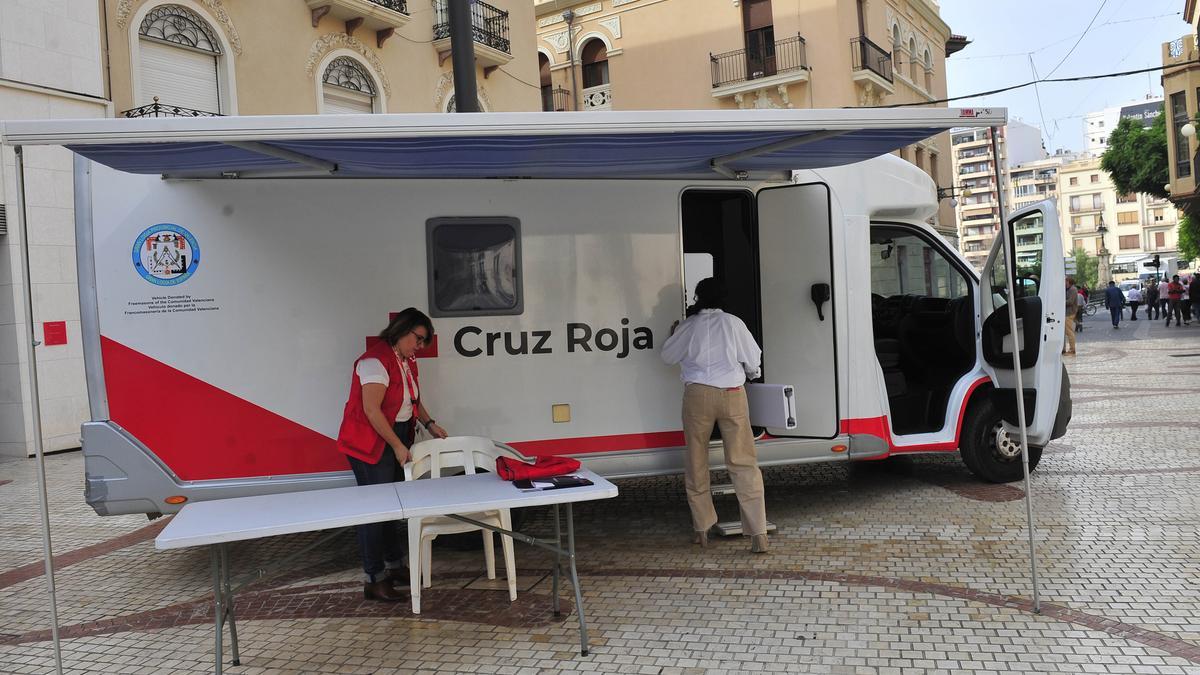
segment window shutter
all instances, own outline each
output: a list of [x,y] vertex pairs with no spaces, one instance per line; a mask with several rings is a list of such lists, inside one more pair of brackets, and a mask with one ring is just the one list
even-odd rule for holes
[[151,104],[156,95],[161,104],[179,106],[212,113],[221,113],[220,104],[217,65],[217,58],[213,54],[167,44],[143,38],[140,42],[141,82],[141,105]]
[[0,204],[0,235],[6,235],[8,232],[7,227],[6,204]]
[[323,90],[324,106],[323,110],[324,114],[370,114],[374,112],[372,97],[340,87],[325,84]]
[[773,21],[771,0],[745,0],[744,9],[744,31],[750,31],[768,27],[773,25]]

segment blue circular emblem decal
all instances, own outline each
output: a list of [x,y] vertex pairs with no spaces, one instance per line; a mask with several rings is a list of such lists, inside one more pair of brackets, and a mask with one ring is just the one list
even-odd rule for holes
[[182,283],[191,277],[200,263],[200,250],[197,240],[189,231],[178,225],[167,223],[158,223],[144,230],[135,240],[132,252],[132,261],[137,272],[147,281],[158,286],[174,286]]

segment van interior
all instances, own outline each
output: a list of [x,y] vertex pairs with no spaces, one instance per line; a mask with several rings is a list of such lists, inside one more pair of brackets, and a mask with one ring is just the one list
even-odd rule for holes
[[758,342],[762,343],[759,278],[758,241],[754,215],[753,194],[743,190],[689,190],[682,195],[681,204],[686,303],[689,307],[694,301],[694,290],[697,283],[707,277],[714,277],[725,285],[728,297],[726,310],[742,319]]
[[943,428],[950,394],[957,381],[974,367],[975,357],[973,298],[967,272],[922,232],[901,225],[872,225],[870,241],[871,308],[875,350],[883,371],[888,397],[892,430],[899,435],[937,431]]

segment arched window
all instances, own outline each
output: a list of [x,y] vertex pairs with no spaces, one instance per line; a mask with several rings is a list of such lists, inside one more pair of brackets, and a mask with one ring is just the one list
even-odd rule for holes
[[553,87],[549,60],[546,55],[539,52],[539,76],[542,105],[542,111],[555,111],[553,97]]
[[340,56],[333,59],[322,74],[323,110],[325,114],[369,114],[377,111],[376,100],[377,90],[371,76],[359,62],[347,56]]
[[607,53],[607,47],[601,39],[592,39],[585,44],[581,51],[582,76],[584,89],[610,84]]
[[925,88],[927,92],[932,93],[933,87],[933,64],[931,54],[929,50],[926,50],[924,54],[925,81]]
[[139,26],[138,45],[138,63],[140,84],[138,105],[149,105],[157,98],[161,104],[211,113],[222,113],[220,65],[222,54],[221,44],[215,32],[204,19],[190,9],[177,5],[167,4],[155,8],[148,12]]
[[908,50],[909,60],[909,78],[914,84],[918,82],[918,60],[915,39],[911,38],[910,37]]
[[902,62],[901,57],[902,51],[900,30],[898,25],[894,25],[892,32],[892,56],[893,70],[896,71],[901,67]]

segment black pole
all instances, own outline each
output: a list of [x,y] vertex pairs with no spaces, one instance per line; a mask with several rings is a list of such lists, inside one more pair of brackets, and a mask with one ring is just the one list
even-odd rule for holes
[[455,92],[456,112],[479,112],[476,80],[473,31],[470,0],[447,0]]

